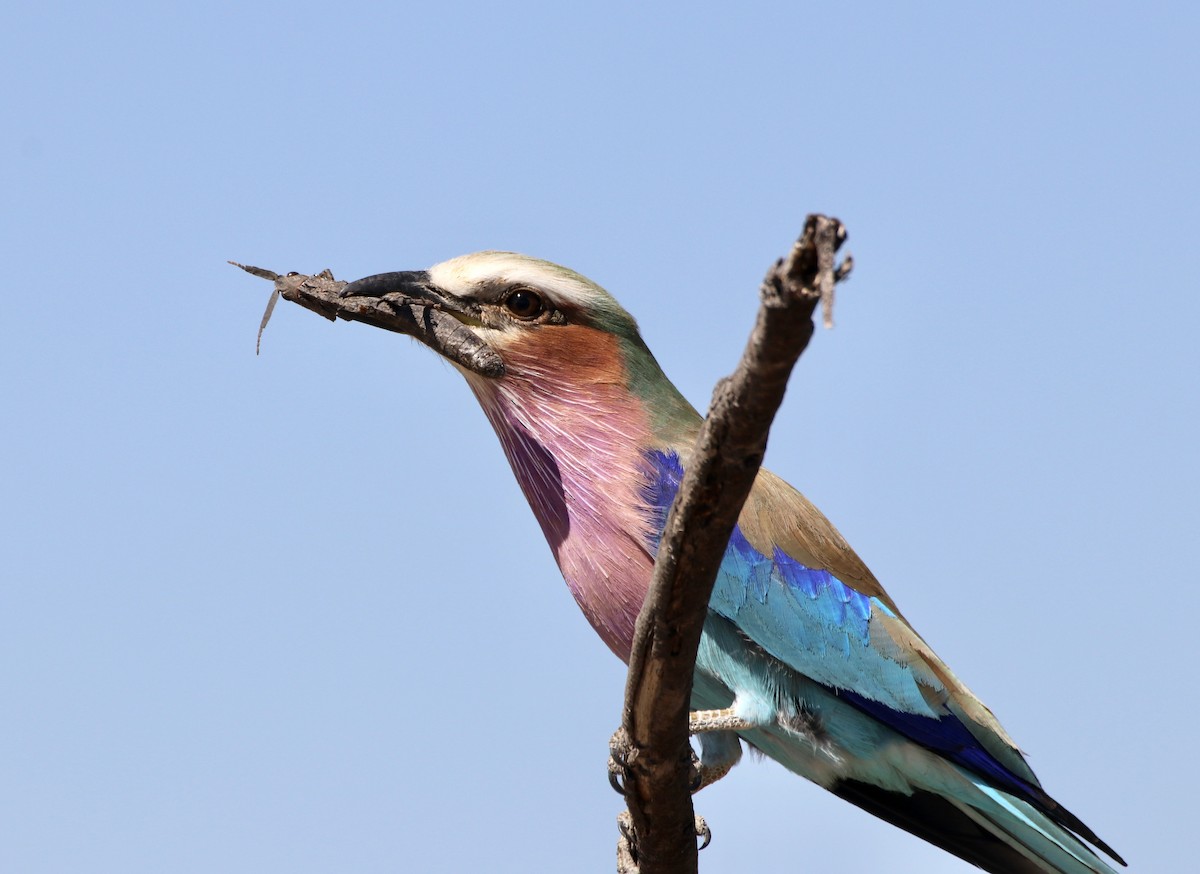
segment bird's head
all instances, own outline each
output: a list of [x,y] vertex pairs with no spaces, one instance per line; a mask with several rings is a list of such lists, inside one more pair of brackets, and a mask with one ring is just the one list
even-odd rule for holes
[[544,396],[564,400],[608,396],[617,388],[644,404],[658,430],[669,430],[676,419],[693,425],[696,413],[669,383],[643,341],[634,318],[602,287],[572,270],[550,262],[510,252],[486,251],[457,257],[423,270],[378,274],[349,283],[342,296],[386,297],[419,305],[456,320],[455,332],[465,332],[476,361],[483,350],[492,364],[484,368],[448,352],[442,337],[435,338],[430,320],[417,318],[411,334],[456,364],[486,408],[497,395]]
[[647,453],[666,450],[688,451],[701,418],[668,380],[643,342],[634,319],[600,286],[567,268],[518,254],[489,251],[454,258],[425,270],[382,274],[351,282],[342,294],[380,297],[410,308],[414,318],[406,331],[456,365],[483,406],[575,598],[601,636],[618,655],[627,658],[637,612],[643,600],[652,562],[647,550],[655,519],[644,490],[652,478]]

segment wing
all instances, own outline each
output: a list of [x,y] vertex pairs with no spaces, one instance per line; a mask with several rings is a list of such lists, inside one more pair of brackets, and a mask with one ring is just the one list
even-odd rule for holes
[[[907,622],[883,588],[825,516],[795,489],[766,470],[761,471],[741,514],[715,584],[709,609],[733,622],[742,633],[774,658],[829,689],[894,731],[1021,798],[1114,857],[1119,858],[1076,817],[1047,795],[1017,748],[990,710],[958,679]],[[647,455],[653,471],[645,496],[655,513],[659,532],[682,475],[679,457],[669,452],[652,452]]]
[[[1040,785],[1013,742],[990,710],[962,683],[907,622],[887,593],[825,516],[796,490],[766,470],[761,473],[743,510],[714,591],[712,608],[738,624],[753,640],[777,658],[820,683],[848,693],[865,710],[921,744],[946,753],[959,752],[967,761],[957,762],[992,775],[1013,789],[1040,790]],[[756,584],[748,586],[739,581],[747,571]]]

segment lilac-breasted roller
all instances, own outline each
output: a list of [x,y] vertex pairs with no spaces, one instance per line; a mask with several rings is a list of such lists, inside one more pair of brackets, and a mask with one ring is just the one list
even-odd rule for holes
[[[1047,794],[1000,723],[914,631],[886,591],[824,515],[793,487],[763,469],[738,519],[715,583],[695,668],[692,727],[700,745],[700,772],[705,783],[725,773],[741,756],[743,741],[832,793],[988,871],[1009,874],[1114,874],[1084,841],[1125,863],[1085,825]],[[591,625],[615,654],[627,661],[665,518],[703,420],[662,372],[630,316],[606,290],[567,268],[514,253],[482,252],[448,260],[427,270],[381,274],[352,282],[342,294],[410,298],[461,324],[454,329],[494,361],[487,369],[456,363],[491,423],[572,593]]]

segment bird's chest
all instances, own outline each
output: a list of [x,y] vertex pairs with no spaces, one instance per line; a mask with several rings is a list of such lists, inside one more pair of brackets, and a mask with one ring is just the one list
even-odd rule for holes
[[530,500],[570,591],[594,628],[614,653],[626,661],[632,643],[635,621],[649,586],[653,568],[649,532],[655,518],[643,499],[644,477],[639,466],[640,456],[632,455],[626,459],[607,458],[577,462],[557,462],[554,473],[530,476],[522,486],[528,496],[532,492],[546,493],[546,484],[557,477],[557,500]]
[[620,396],[598,396],[596,392],[550,392],[533,385],[473,384],[497,433],[515,475],[541,527],[572,594],[595,630],[618,656],[627,660],[637,615],[648,588],[653,567],[655,510],[647,504],[646,491],[651,474],[643,447],[650,441],[644,410],[608,383],[602,388],[610,394],[617,392]]

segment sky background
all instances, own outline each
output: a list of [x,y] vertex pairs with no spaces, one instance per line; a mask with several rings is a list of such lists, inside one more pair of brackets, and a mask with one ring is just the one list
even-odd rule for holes
[[[283,272],[331,269],[340,278],[421,267],[479,248],[512,249],[567,264],[608,287],[635,315],[664,368],[699,407],[741,354],[762,276],[816,210],[845,220],[857,269],[839,294],[836,330],[817,333],[774,428],[767,464],[824,508],[925,637],[1005,722],[1050,791],[1144,872],[1182,870],[1194,864],[1197,597],[1198,295],[1200,16],[1194,4],[828,4],[195,4],[46,4],[8,7],[0,56],[0,245],[8,302],[0,322],[0,452],[6,458],[0,528],[0,870],[11,873],[613,871],[617,799],[603,771],[626,675],[572,602],[485,420],[455,371],[407,339],[280,305],[255,358],[254,337],[270,286],[225,264],[228,258]],[[715,832],[703,872],[964,872],[967,866],[765,762],[749,760],[696,802]]]

